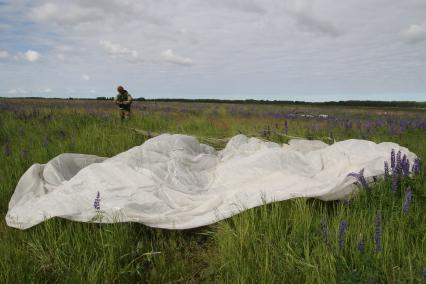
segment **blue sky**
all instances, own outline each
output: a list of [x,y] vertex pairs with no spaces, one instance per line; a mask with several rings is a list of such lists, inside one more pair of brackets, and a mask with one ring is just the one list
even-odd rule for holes
[[60,97],[83,97],[114,96],[116,85],[124,85],[134,97],[165,98],[271,99],[317,101],[332,100],[426,100],[426,0],[348,0],[344,1],[322,0],[144,0],[140,1],[120,0],[79,0],[71,1],[12,0],[0,2],[0,96],[16,97],[31,96]]

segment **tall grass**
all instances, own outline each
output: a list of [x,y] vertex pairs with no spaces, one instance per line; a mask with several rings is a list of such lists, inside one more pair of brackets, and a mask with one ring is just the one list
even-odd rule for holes
[[[392,192],[390,181],[378,181],[369,192],[361,190],[348,202],[324,202],[314,199],[299,198],[260,206],[209,226],[190,230],[174,231],[155,229],[136,223],[94,224],[73,222],[55,218],[24,231],[7,227],[3,217],[0,221],[0,282],[5,283],[53,282],[122,283],[142,282],[159,283],[172,282],[283,283],[417,283],[423,281],[423,269],[426,265],[426,189],[424,172],[412,179],[404,179],[398,192]],[[87,153],[102,156],[112,156],[144,142],[145,138],[134,133],[130,128],[136,128],[159,132],[185,133],[198,136],[227,137],[238,133],[259,134],[267,125],[282,132],[284,120],[288,120],[290,135],[320,137],[332,135],[338,140],[363,137],[375,141],[394,141],[407,147],[425,160],[426,154],[424,130],[406,129],[401,133],[392,133],[382,126],[370,129],[341,127],[338,122],[310,120],[303,118],[285,119],[264,114],[269,111],[290,111],[290,107],[247,106],[208,104],[201,105],[165,103],[136,105],[131,121],[121,122],[115,109],[93,105],[89,109],[79,106],[55,108],[45,103],[30,102],[38,112],[33,112],[32,106],[23,105],[17,110],[0,110],[0,209],[5,217],[9,200],[20,177],[31,164],[45,162],[63,152]],[[357,108],[336,109],[311,107],[303,110],[308,112],[344,115],[344,119],[374,119],[382,109],[373,111]],[[401,110],[393,114],[405,119],[426,119],[424,112]],[[408,212],[403,213],[404,191],[409,185],[413,190],[413,201]],[[380,252],[377,248],[375,219],[378,215],[381,223]],[[288,141],[284,137],[271,134],[268,139],[281,143]],[[343,220],[347,221],[347,230],[339,235],[339,228]],[[361,240],[364,244],[364,250],[360,251],[358,245]]]

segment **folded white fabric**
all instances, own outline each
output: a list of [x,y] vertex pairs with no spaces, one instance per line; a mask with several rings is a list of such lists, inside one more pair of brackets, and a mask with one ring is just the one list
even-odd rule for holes
[[[394,143],[386,142],[378,144],[370,141],[352,139],[328,145],[320,141],[294,140],[282,145],[240,135],[234,136],[221,151],[200,143],[194,137],[180,134],[162,134],[111,158],[79,154],[61,154],[43,165],[34,163],[21,178],[10,201],[6,221],[9,226],[21,229],[28,228],[55,216],[76,221],[91,222],[138,222],[154,227],[173,229],[186,229],[210,224],[229,217],[247,209],[267,203],[298,197],[312,197],[324,200],[344,199],[357,190],[356,179],[348,174],[363,169],[365,178],[370,182],[374,176],[382,176],[384,172],[384,161],[389,161],[391,150],[400,151],[412,162],[417,157],[407,149]],[[98,203],[100,208],[94,209],[94,202],[99,191]]]

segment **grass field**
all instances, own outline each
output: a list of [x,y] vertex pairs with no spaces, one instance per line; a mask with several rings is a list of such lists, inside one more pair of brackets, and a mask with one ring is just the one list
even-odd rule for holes
[[[69,152],[111,156],[143,143],[146,138],[130,130],[136,128],[156,132],[182,133],[203,137],[228,137],[241,133],[252,136],[257,135],[278,143],[285,143],[289,139],[274,132],[323,140],[330,143],[329,137],[338,141],[350,138],[368,139],[376,142],[391,141],[407,147],[424,161],[426,157],[426,110],[410,108],[383,108],[237,104],[158,102],[134,102],[131,121],[121,122],[111,101],[22,100],[0,99],[0,209],[3,217],[0,221],[0,283],[32,283],[36,282],[71,283],[194,283],[207,282],[230,283],[418,283],[426,280],[426,190],[424,171],[411,178],[403,177],[395,193],[389,179],[372,185],[370,192],[362,191],[349,201],[322,202],[318,200],[299,198],[261,206],[206,227],[181,231],[154,229],[137,223],[103,224],[78,223],[55,218],[24,231],[7,227],[4,219],[10,198],[21,175],[34,163],[44,163],[62,152]],[[412,202],[407,212],[402,211],[408,186],[412,189]]]

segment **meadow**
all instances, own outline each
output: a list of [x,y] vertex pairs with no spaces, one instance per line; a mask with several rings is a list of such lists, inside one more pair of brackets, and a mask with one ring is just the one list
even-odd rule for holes
[[[180,231],[157,229],[134,223],[101,224],[76,222],[55,218],[24,231],[8,227],[4,220],[10,198],[21,175],[34,163],[43,163],[63,152],[92,154],[109,157],[142,143],[149,138],[132,130],[133,128],[160,133],[179,133],[197,136],[204,142],[206,137],[225,138],[241,133],[280,143],[287,143],[290,136],[320,139],[328,143],[353,138],[371,140],[375,142],[392,141],[407,147],[424,161],[426,157],[426,109],[399,107],[369,107],[284,104],[280,105],[254,104],[158,102],[150,101],[134,102],[131,121],[120,121],[116,107],[111,101],[30,99],[0,99],[0,210],[3,217],[0,221],[0,283],[199,283],[203,282],[226,283],[420,283],[426,280],[426,189],[424,169],[412,176],[401,176],[396,184],[390,177],[370,185],[368,190],[361,189],[349,200],[326,202],[314,199],[300,198],[268,204],[245,211],[233,217],[205,227]],[[215,144],[218,150],[225,145]]]

